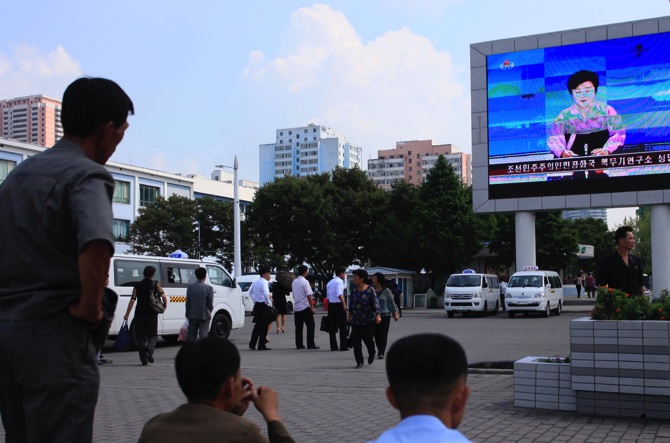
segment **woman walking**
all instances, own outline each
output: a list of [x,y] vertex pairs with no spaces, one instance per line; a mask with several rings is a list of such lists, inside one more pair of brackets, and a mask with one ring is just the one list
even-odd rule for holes
[[276,320],[277,334],[285,332],[285,328],[287,309],[287,303],[286,296],[291,292],[277,281],[276,281],[271,284],[272,302],[274,307],[276,308],[277,312]]
[[379,302],[381,322],[376,324],[374,336],[378,354],[377,359],[384,359],[391,316],[393,316],[394,320],[398,322],[398,310],[394,302],[392,293],[386,284],[386,279],[382,273],[378,272],[373,275],[372,279],[373,287],[376,293]]
[[356,368],[362,368],[364,364],[362,349],[362,341],[365,342],[368,352],[368,364],[372,364],[375,358],[374,330],[375,324],[379,324],[381,320],[379,302],[373,288],[366,283],[368,276],[367,270],[362,269],[357,269],[352,272],[355,287],[352,291],[350,296],[349,303],[348,320],[352,326],[351,336],[352,344],[357,365]]
[[134,329],[140,360],[143,366],[154,362],[153,355],[157,340],[157,328],[158,314],[151,308],[151,296],[153,291],[162,297],[164,306],[167,308],[167,299],[159,282],[153,280],[156,270],[155,266],[145,266],[143,273],[144,279],[136,284],[131,297],[124,319],[126,321],[137,299],[137,304],[134,317]]

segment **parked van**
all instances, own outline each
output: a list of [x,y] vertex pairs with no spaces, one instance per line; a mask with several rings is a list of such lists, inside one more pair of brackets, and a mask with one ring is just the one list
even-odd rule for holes
[[451,319],[457,311],[465,315],[470,312],[477,312],[485,316],[491,313],[495,315],[499,310],[499,295],[500,293],[498,277],[492,274],[466,273],[452,274],[448,279],[445,286],[444,295],[444,308]]
[[[109,287],[119,295],[119,299],[114,320],[109,333],[113,338],[117,335],[123,321],[135,284],[142,280],[144,268],[150,265],[156,268],[154,279],[159,281],[168,299],[168,304],[164,313],[158,315],[158,335],[169,341],[176,341],[181,327],[185,320],[185,312],[186,290],[188,285],[196,281],[195,270],[200,266],[207,270],[206,282],[214,288],[212,319],[210,325],[210,334],[227,340],[231,329],[243,328],[244,322],[244,308],[240,290],[235,281],[219,263],[196,260],[119,254],[112,257],[109,274]],[[134,307],[129,316],[130,329],[134,330]]]
[[537,270],[533,271],[524,271],[513,274],[509,281],[505,295],[505,303],[509,318],[514,317],[517,312],[521,312],[526,315],[531,312],[541,312],[545,317],[549,317],[552,311],[557,315],[561,314],[563,301],[563,289],[561,280],[559,274],[553,271],[548,271]]
[[[250,274],[239,276],[236,280],[241,291],[244,308],[246,314],[251,315],[254,305],[254,303],[249,294],[249,290],[254,281],[261,277],[257,273],[255,274]],[[290,293],[286,296],[287,302],[287,314],[293,314],[293,309],[294,301],[292,293]],[[272,273],[269,283],[271,286],[276,280],[276,275]]]

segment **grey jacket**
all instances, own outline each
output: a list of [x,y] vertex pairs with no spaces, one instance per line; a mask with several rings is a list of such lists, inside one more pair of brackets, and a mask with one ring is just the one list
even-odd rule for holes
[[211,318],[211,313],[213,309],[213,287],[202,281],[198,281],[188,286],[187,291],[185,307],[185,315],[188,320],[207,320]]

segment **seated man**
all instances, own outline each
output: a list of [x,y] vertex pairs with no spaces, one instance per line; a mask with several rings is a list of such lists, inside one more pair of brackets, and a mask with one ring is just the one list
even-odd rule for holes
[[146,423],[139,439],[139,443],[201,443],[225,441],[230,442],[267,442],[268,440],[261,434],[257,425],[241,417],[245,413],[251,401],[267,422],[269,442],[288,443],[294,442],[280,420],[278,409],[278,397],[276,391],[266,386],[255,388],[251,380],[240,375],[240,356],[236,347],[229,342],[216,337],[206,337],[196,342],[186,342],[178,352],[174,362],[178,382],[188,401],[173,411],[155,416]]
[[455,429],[462,420],[466,404],[470,391],[466,384],[467,362],[464,350],[455,340],[440,334],[418,334],[405,337],[395,342],[387,353],[386,366],[389,385],[386,390],[387,397],[391,405],[399,411],[402,420],[397,426],[384,432],[375,443],[395,442],[449,442],[466,443],[471,441]]

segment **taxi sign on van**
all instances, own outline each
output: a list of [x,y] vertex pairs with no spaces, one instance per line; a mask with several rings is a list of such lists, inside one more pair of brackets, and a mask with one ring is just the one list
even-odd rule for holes
[[523,269],[525,271],[534,271],[539,270],[539,267],[537,266],[524,266]]
[[172,258],[186,258],[190,257],[184,252],[180,250],[177,250],[170,254],[169,253],[169,257]]
[[463,269],[462,274],[472,274],[476,273],[475,270],[469,268],[464,270]]

